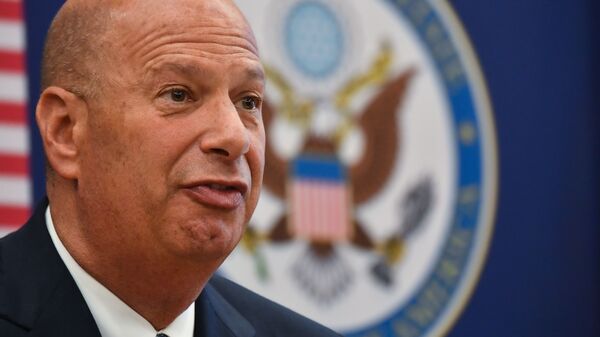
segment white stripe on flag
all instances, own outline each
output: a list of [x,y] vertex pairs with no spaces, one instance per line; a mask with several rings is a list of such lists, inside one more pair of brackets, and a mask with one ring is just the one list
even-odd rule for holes
[[[0,238],[1,238],[9,234],[13,230],[8,229],[7,225],[0,223]],[[5,228],[7,229],[2,229]]]
[[30,197],[30,181],[28,177],[25,178],[8,176],[0,176],[0,204],[12,206],[20,206],[29,207],[31,202]]
[[9,227],[5,224],[2,224],[0,221],[0,238],[4,237],[5,236],[13,231],[14,231],[14,229]]
[[27,126],[5,125],[0,124],[0,153],[6,154],[17,155],[29,155],[29,131]]
[[24,28],[22,22],[14,22],[0,21],[0,49],[11,51],[20,51],[24,50]]
[[26,101],[27,97],[26,78],[24,74],[11,74],[0,72],[0,101],[3,101],[13,103],[21,103]]

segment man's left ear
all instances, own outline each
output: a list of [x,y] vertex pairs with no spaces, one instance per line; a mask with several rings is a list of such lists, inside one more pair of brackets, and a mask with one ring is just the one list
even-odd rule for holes
[[47,158],[49,164],[58,175],[66,179],[76,180],[79,175],[79,158],[81,150],[81,146],[85,135],[87,124],[87,117],[88,109],[85,101],[73,93],[62,88],[53,86],[44,90],[39,99],[36,110],[36,120],[40,131],[43,144]]

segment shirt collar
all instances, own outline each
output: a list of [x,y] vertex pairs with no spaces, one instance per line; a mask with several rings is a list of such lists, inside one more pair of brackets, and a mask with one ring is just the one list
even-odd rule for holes
[[73,258],[62,243],[57,234],[50,212],[49,205],[45,212],[46,223],[53,243],[61,258],[78,286],[103,337],[120,337],[124,336],[155,337],[157,333],[161,332],[171,337],[193,337],[195,309],[194,302],[166,328],[160,331],[156,331],[151,324],[85,271]]

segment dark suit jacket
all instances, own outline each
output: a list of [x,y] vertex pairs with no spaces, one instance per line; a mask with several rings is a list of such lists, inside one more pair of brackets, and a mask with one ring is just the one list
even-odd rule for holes
[[[32,336],[55,337],[100,337],[100,333],[83,297],[55,248],[46,227],[44,215],[47,203],[42,203],[24,227],[0,240],[0,337]],[[194,337],[246,337],[257,336],[314,337],[339,336],[333,332],[238,285],[221,277],[213,276],[197,300]]]

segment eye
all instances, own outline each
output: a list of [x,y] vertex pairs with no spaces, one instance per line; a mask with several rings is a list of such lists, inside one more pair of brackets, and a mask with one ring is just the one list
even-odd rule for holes
[[178,103],[184,103],[192,100],[192,97],[190,93],[186,88],[180,87],[171,87],[162,91],[159,96],[161,99],[167,102]]
[[188,101],[190,98],[188,92],[181,88],[173,88],[168,91],[169,97],[172,101],[180,103]]
[[170,98],[174,101],[179,102],[183,102],[186,100],[187,96],[187,95],[183,90],[177,89],[175,89],[170,91]]
[[259,109],[261,104],[261,100],[260,97],[254,96],[244,96],[239,102],[240,107],[246,110],[255,110]]

